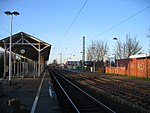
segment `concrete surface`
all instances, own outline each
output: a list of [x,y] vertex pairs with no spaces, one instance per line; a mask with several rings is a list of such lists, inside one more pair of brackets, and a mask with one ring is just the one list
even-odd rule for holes
[[[8,79],[1,80],[2,85],[3,89],[3,93],[0,97],[0,113],[11,113],[14,111],[16,111],[16,113],[22,112],[23,113],[30,113],[33,106],[34,101],[36,97],[42,78],[25,78],[13,77],[11,86],[9,84]],[[48,72],[46,72],[44,76],[43,82],[41,86],[41,90],[39,91],[39,95],[38,100],[35,109],[35,111],[31,113],[61,113],[57,99],[57,97],[54,91],[52,97],[49,94],[49,89],[50,85],[52,85],[50,77]],[[13,98],[14,99],[17,101],[12,101]],[[7,105],[10,104],[12,105]],[[11,101],[9,101],[10,99]]]

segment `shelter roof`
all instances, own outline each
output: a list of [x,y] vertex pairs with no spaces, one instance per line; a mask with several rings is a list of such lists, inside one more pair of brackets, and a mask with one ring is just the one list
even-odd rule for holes
[[[51,45],[35,37],[23,32],[18,32],[20,33],[17,33],[13,35],[12,36],[12,52],[16,53],[23,56],[35,61],[38,61],[38,56],[40,50],[40,54],[44,60],[44,61],[48,61],[49,56],[51,47]],[[10,36],[5,38],[1,40],[0,41],[0,45],[3,49],[4,47],[4,45],[6,45],[6,49],[9,50],[10,46],[9,41],[10,43]]]

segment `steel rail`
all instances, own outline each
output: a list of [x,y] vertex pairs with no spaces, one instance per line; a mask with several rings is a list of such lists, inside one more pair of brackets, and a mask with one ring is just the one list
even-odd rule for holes
[[71,99],[66,92],[57,79],[54,75],[50,69],[50,71],[51,73],[57,83],[61,89],[68,99],[76,111],[77,113],[81,113],[80,112]]
[[55,73],[56,73],[65,80],[72,85],[82,92],[89,97],[95,101],[102,106],[102,108],[106,110],[107,112],[112,113],[116,113],[116,112],[101,102],[86,92],[74,84],[64,77],[59,73],[53,70]]

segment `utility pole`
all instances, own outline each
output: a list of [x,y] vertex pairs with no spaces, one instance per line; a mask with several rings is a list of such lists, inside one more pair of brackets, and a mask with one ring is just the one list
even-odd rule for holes
[[62,53],[60,53],[60,67],[62,70]]
[[118,38],[115,37],[112,39],[117,41],[117,50],[116,53],[117,51],[116,55],[117,67],[117,76],[119,74],[118,71]]
[[84,70],[85,62],[85,36],[83,36],[83,47],[82,60],[82,70]]

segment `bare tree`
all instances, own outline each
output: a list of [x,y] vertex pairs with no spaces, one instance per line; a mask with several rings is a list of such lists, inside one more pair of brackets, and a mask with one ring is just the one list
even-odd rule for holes
[[53,61],[54,66],[55,65],[57,65],[57,60],[55,58]]
[[128,56],[127,57],[131,56],[129,55],[134,55],[141,51],[142,50],[142,46],[140,46],[139,41],[136,40],[136,36],[134,39],[129,36],[131,35],[126,35],[126,47],[127,45],[126,49],[127,47]]
[[149,37],[150,39],[150,29],[149,27],[148,34],[146,34],[148,39]]
[[[119,40],[117,41],[117,43],[116,43],[116,47],[114,47],[114,52],[115,52],[115,54],[117,54],[119,59],[122,59],[124,55],[125,56],[126,53],[124,52],[125,51],[124,49],[126,48],[124,47],[124,43],[123,43]],[[118,53],[117,52],[118,52]]]
[[87,49],[87,59],[91,61],[95,60],[99,61],[103,60],[103,57],[107,54],[108,50],[108,46],[107,43],[99,41],[92,41],[91,45],[89,45],[89,47]]
[[[124,59],[129,58],[130,55],[134,55],[141,51],[142,49],[142,45],[141,47],[139,41],[136,40],[136,37],[132,38],[129,33],[128,35],[127,33],[126,37],[126,41],[122,43],[120,40],[117,42],[116,47],[117,48],[118,48],[118,54],[119,59]],[[116,52],[117,49],[115,49],[115,50]]]

